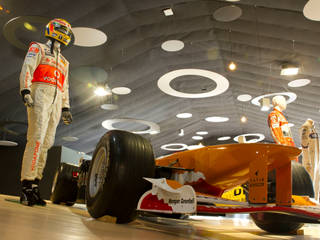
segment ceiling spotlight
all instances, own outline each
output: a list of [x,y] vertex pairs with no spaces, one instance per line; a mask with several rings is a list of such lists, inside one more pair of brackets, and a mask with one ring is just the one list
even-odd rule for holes
[[185,130],[181,129],[180,128],[178,136],[184,136],[184,131]]
[[233,71],[236,70],[237,66],[235,63],[231,61],[228,66],[229,70]]
[[27,30],[32,31],[36,31],[37,30],[34,26],[27,22],[24,22],[24,26]]
[[190,113],[180,113],[175,116],[178,118],[191,118],[192,116],[192,114]]
[[110,88],[106,85],[104,86],[97,86],[94,91],[95,95],[101,97],[112,94]]
[[192,139],[197,140],[203,140],[203,137],[201,136],[193,136]]
[[240,120],[242,123],[246,123],[247,121],[247,117],[246,116],[242,116]]
[[173,16],[174,14],[172,9],[170,8],[166,8],[168,9],[163,9],[163,12],[165,16]]
[[284,76],[288,76],[297,75],[299,71],[299,67],[295,65],[291,64],[283,64],[281,67],[281,72],[280,74]]
[[270,108],[270,99],[268,98],[262,98],[261,111],[268,111]]

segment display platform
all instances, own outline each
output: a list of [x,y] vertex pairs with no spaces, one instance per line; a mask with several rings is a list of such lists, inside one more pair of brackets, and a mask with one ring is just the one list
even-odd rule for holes
[[235,239],[239,240],[258,239],[320,239],[320,229],[319,225],[311,224],[306,224],[297,235],[275,235],[269,234],[256,227],[254,223],[249,219],[247,215],[235,215],[228,217],[193,217],[192,219],[180,220],[157,217],[142,217],[129,224],[123,225],[115,224],[115,219],[107,216],[96,220],[90,217],[86,210],[85,205],[81,205],[77,204],[72,207],[51,204],[49,201],[47,207],[29,207],[18,204],[18,197],[4,195],[0,195],[0,232],[1,240],[22,239],[27,240],[44,239],[48,240],[69,239],[89,240],[114,239],[140,239],[138,240],[146,239],[150,240],[154,239],[161,240],[192,239]]

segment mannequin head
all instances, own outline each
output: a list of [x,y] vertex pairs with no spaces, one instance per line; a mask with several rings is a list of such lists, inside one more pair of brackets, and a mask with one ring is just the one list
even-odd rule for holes
[[286,100],[284,96],[275,96],[274,98],[273,96],[272,103],[275,108],[278,108],[278,110],[283,111],[286,109],[287,104]]
[[311,127],[314,126],[314,121],[311,119],[307,119],[303,125],[303,126],[307,126]]

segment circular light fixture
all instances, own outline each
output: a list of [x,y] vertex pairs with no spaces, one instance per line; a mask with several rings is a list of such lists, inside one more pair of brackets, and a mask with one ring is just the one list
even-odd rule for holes
[[75,27],[71,29],[74,35],[75,39],[74,45],[85,47],[91,47],[98,46],[103,44],[107,41],[107,37],[105,33],[99,30],[93,28],[81,27]]
[[236,70],[237,66],[233,61],[229,63],[231,64],[228,65],[229,70],[234,71]]
[[268,97],[280,95],[281,96],[286,96],[290,99],[287,100],[287,104],[288,104],[296,100],[297,96],[295,93],[291,92],[281,92],[283,93],[279,92],[281,93],[274,93],[262,95],[257,97],[253,99],[252,99],[251,103],[254,105],[261,106],[260,100],[263,98],[268,98]]
[[157,131],[150,131],[150,135],[155,135],[161,132]]
[[205,147],[201,144],[197,144],[199,145],[191,145],[187,146],[188,151],[189,150],[192,150],[201,148]]
[[100,107],[105,110],[117,110],[118,109],[118,105],[112,104],[102,104]]
[[71,142],[74,142],[79,140],[79,138],[71,136],[66,136],[61,138],[65,141]]
[[209,133],[206,131],[199,131],[195,133],[198,135],[207,135]]
[[156,133],[154,132],[160,133],[160,128],[158,124],[148,121],[136,119],[109,119],[111,120],[106,120],[102,122],[102,126],[106,129],[111,130],[119,129],[120,130],[124,130],[128,131],[129,130],[117,128],[113,127],[113,124],[118,123],[129,122],[133,123],[137,123],[142,124],[148,126],[148,128],[147,130],[139,131],[131,131],[132,133],[139,134],[147,134]]
[[[19,29],[24,28],[30,28],[28,24],[32,24],[31,29],[32,28],[34,32],[38,30],[34,27],[33,29],[32,26],[40,26],[39,28],[47,26],[45,25],[51,20],[47,17],[35,16],[20,16],[11,19],[4,25],[3,29],[3,33],[4,37],[8,40],[8,42],[18,48],[23,50],[27,50],[31,41],[40,41],[41,43],[42,39],[38,36],[41,36],[40,31],[39,34],[33,34],[33,40],[29,35],[24,37],[24,39],[19,39],[16,33]],[[28,23],[26,26],[25,23]]]
[[307,19],[315,21],[320,21],[320,12],[319,14],[320,2],[317,0],[309,0],[304,7],[303,12],[304,15]]
[[292,123],[288,123],[288,127],[291,127],[289,128],[296,126]]
[[[265,139],[265,136],[263,134],[257,133],[252,133],[248,134],[244,134],[234,137],[234,141],[238,142],[238,138],[241,136],[243,136],[245,140],[245,143],[256,143],[261,141]],[[248,141],[247,142],[245,137],[248,136],[254,136],[259,138],[252,139]]]
[[231,139],[231,137],[229,136],[222,136],[224,137],[220,137],[216,140],[221,141],[225,141]]
[[218,21],[223,22],[229,22],[233,21],[237,19],[242,16],[242,12],[241,8],[238,7],[233,5],[229,5],[231,6],[226,6],[218,9],[213,13],[213,17]]
[[312,81],[308,79],[296,79],[298,80],[294,80],[288,83],[288,86],[291,87],[302,87],[307,85]]
[[205,118],[206,121],[211,122],[224,122],[229,121],[229,118],[228,117],[224,117],[212,116],[213,117],[209,117]]
[[190,118],[192,117],[192,114],[190,113],[180,113],[175,116],[178,118],[183,118],[181,119]]
[[203,137],[201,136],[193,136],[192,139],[197,140],[203,140]]
[[16,146],[19,144],[16,142],[4,140],[0,140],[0,146],[6,146],[11,147]]
[[162,49],[168,52],[174,52],[182,50],[184,47],[184,42],[183,42],[179,40],[169,40],[164,42],[163,42],[161,46]]
[[[169,95],[177,97],[186,98],[203,98],[215,96],[221,94],[227,90],[229,86],[229,82],[226,78],[219,74],[211,71],[198,69],[181,69],[179,70],[175,70],[165,74],[161,77],[159,78],[158,83],[157,83],[160,90]],[[188,75],[193,75],[205,77],[209,78],[211,80],[216,83],[216,88],[211,91],[205,93],[201,93],[193,94],[177,91],[170,86],[170,82],[176,78],[181,76],[185,76]]]
[[228,2],[239,2],[241,0],[225,0]]
[[[166,144],[161,146],[160,148],[164,150],[171,151],[180,151],[185,150],[189,147],[185,144],[181,143],[172,143],[170,144]],[[180,146],[180,148],[173,148],[177,146]]]
[[240,120],[242,123],[246,123],[247,121],[247,117],[246,116],[242,116]]
[[94,90],[94,94],[100,97],[106,96],[106,95],[110,94],[110,91],[108,91],[103,87],[98,87]]
[[126,95],[131,93],[131,89],[126,87],[115,87],[117,88],[113,88],[112,91],[114,94],[121,95]]
[[241,94],[243,95],[239,95],[237,98],[237,100],[243,102],[250,101],[252,98],[252,96],[247,94]]

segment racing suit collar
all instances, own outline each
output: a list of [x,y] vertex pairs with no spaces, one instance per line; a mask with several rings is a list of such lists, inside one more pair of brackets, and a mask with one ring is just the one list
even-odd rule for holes
[[[54,51],[58,51],[60,54],[61,50],[61,47],[60,49],[61,44],[57,41],[54,41],[54,43],[53,47]],[[50,49],[52,45],[52,40],[48,40],[46,43],[46,44]]]

